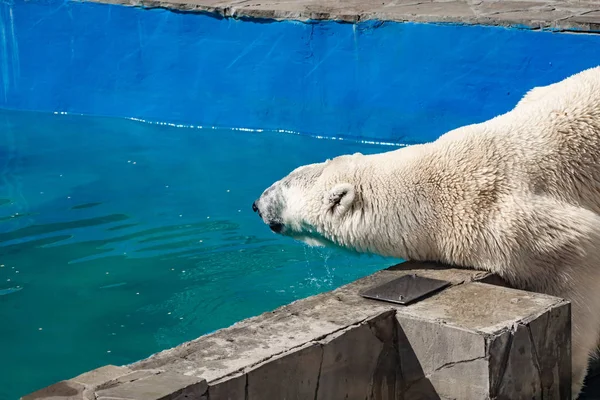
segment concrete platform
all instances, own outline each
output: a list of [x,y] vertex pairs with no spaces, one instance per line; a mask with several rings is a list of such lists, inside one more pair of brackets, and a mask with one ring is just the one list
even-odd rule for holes
[[227,17],[247,17],[282,20],[334,20],[352,22],[369,20],[392,21],[435,22],[508,26],[530,29],[548,29],[560,31],[587,32],[600,32],[600,4],[596,1],[559,1],[537,0],[522,1],[506,0],[501,1],[479,0],[434,0],[426,1],[404,0],[350,0],[346,1],[330,0],[272,0],[262,1],[240,0],[98,0],[101,2],[139,6],[151,8],[159,7],[181,11],[208,12]]
[[[362,279],[333,291],[301,300],[165,351],[125,367],[107,366],[25,396],[23,400],[64,398],[84,400],[209,398],[213,400],[307,399],[360,399],[383,400],[450,399],[477,400],[488,398],[569,399],[570,395],[571,372],[570,303],[561,299],[490,284],[489,275],[483,272],[454,269],[432,264],[404,263]],[[363,298],[358,294],[363,290],[408,274],[413,274],[450,281],[451,286],[416,303],[403,306]]]

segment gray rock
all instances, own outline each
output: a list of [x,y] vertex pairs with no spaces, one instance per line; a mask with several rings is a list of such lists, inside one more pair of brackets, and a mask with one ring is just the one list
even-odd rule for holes
[[368,322],[370,329],[375,336],[382,344],[382,346],[371,382],[371,391],[369,399],[392,400],[398,399],[402,392],[404,379],[402,375],[400,354],[398,350],[399,344],[398,324],[391,312],[388,316],[385,315],[380,318],[372,320]]
[[542,399],[542,386],[541,377],[538,364],[533,345],[530,340],[528,327],[523,325],[518,325],[514,334],[509,352],[505,371],[501,379],[501,382],[497,396],[500,398],[511,399],[527,398],[528,399]]
[[445,395],[462,399],[485,399],[489,392],[489,372],[484,334],[455,327],[444,324],[433,323],[403,316],[399,314],[398,319],[401,328],[405,334],[410,348],[415,354],[420,364],[420,371],[410,371],[415,375],[422,371],[439,395]]
[[139,379],[118,384],[109,388],[96,391],[96,400],[103,400],[177,400],[188,398],[198,398],[206,393],[208,385],[204,379],[166,372],[168,373],[152,374]]
[[277,399],[314,400],[318,388],[321,363],[323,356],[323,350],[321,344],[311,343],[292,351],[269,359],[247,373],[248,382],[247,386],[248,400]]
[[220,380],[214,381],[210,383],[208,391],[210,400],[246,400],[246,393],[247,375],[244,373],[239,373],[232,376],[228,376]]
[[139,370],[137,371],[133,371],[127,374],[119,376],[94,386],[95,391],[103,390],[127,383],[133,382],[142,379],[146,378],[152,375],[155,375],[161,372],[156,370]]
[[[372,384],[377,368],[379,359],[384,347],[382,341],[374,335],[368,323],[361,323],[329,336],[322,341],[323,349],[323,359],[321,367],[317,396],[316,400],[325,400],[338,398],[352,400],[352,399],[361,400],[372,397]],[[392,324],[392,315],[386,313],[378,318],[387,319]],[[387,393],[386,388],[381,388],[380,392]],[[382,371],[382,375],[387,375],[387,371]]]
[[490,365],[489,364],[490,388],[490,397],[493,398],[497,397],[500,390],[500,386],[503,381],[509,355],[512,344],[513,336],[513,332],[508,329],[498,335],[490,336],[487,340],[487,352]]
[[87,372],[69,380],[85,385],[86,386],[95,387],[112,380],[114,380],[122,376],[130,373],[132,369],[120,366],[109,365]]
[[368,0],[364,1],[356,0],[341,1],[331,0],[278,0],[267,2],[250,2],[242,0],[95,0],[100,2],[121,4],[135,6],[167,8],[180,11],[213,13],[221,16],[239,18],[246,17],[279,20],[333,20],[349,22],[357,22],[366,20],[458,23],[503,26],[517,26],[522,29],[543,29],[588,32],[600,32],[600,8],[597,2],[587,1],[536,0],[528,1],[483,1],[475,2],[468,0],[437,0],[420,2],[411,0],[386,0],[382,1]]
[[[571,350],[571,331],[570,304],[566,306],[552,309],[548,312],[530,322],[528,326],[530,338],[532,342],[542,383],[542,396],[543,400],[568,398],[571,390]],[[559,381],[558,385],[552,384]]]
[[84,392],[85,386],[76,382],[66,381],[62,381],[35,392],[22,397],[21,400],[94,400],[90,398],[84,397]]

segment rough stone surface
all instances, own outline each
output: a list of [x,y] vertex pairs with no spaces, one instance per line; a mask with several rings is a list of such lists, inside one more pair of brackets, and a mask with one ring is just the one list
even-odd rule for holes
[[401,400],[446,400],[446,398],[442,398],[436,391],[434,387],[428,379],[425,377],[407,386],[405,390],[402,394]]
[[[570,395],[570,303],[564,302],[548,309],[546,302],[553,298],[496,286],[492,292],[486,284],[472,283],[451,288],[436,297],[436,301],[442,301],[447,307],[430,307],[428,316],[444,322],[444,324],[436,324],[422,318],[429,300],[397,312],[397,317],[409,347],[404,353],[414,352],[422,371],[410,365],[411,375],[407,378],[408,383],[418,381],[420,371],[437,394],[443,398],[459,398],[463,399],[496,398],[567,399]],[[430,387],[420,380],[419,385],[423,388]],[[540,305],[543,312],[539,314]]]
[[25,400],[89,400],[84,397],[84,392],[85,386],[76,382],[62,381],[25,396],[20,399]]
[[416,354],[423,372],[428,375],[457,363],[484,358],[485,354],[485,338],[480,333],[457,328],[443,324],[437,324],[422,320],[415,319],[398,314],[397,318],[411,347]]
[[311,343],[288,354],[273,358],[255,368],[247,373],[247,390],[248,396],[245,400],[278,399],[314,400],[317,391],[323,351],[322,345]]
[[[420,372],[425,375],[439,395],[450,394],[461,399],[485,399],[489,392],[489,372],[486,350],[485,336],[481,333],[441,324],[433,323],[408,317],[398,314],[398,321],[406,337],[409,349],[413,351],[420,364]],[[469,385],[461,383],[467,376]]]
[[557,299],[551,296],[494,286],[492,291],[490,285],[477,282],[471,284],[455,286],[443,291],[437,295],[416,303],[408,307],[399,309],[399,313],[416,318],[421,318],[426,315],[428,319],[438,319],[448,325],[470,330],[491,334],[528,318],[542,310],[548,310],[557,304]]
[[[380,355],[383,349],[383,343],[373,333],[368,324],[361,324],[349,328],[323,340],[323,356],[316,400],[325,400],[337,398],[352,400],[361,400],[369,397],[371,390],[371,383],[374,378]],[[392,327],[391,319],[387,318],[389,323]]]
[[[110,379],[96,387],[96,400],[140,398],[149,399],[178,399],[184,397],[238,400],[273,398],[322,399],[336,398],[380,400],[515,398],[542,398],[568,398],[570,382],[570,303],[553,297],[477,282],[489,278],[489,274],[431,264],[403,263],[327,293],[301,300],[158,354],[129,366],[132,372]],[[397,278],[407,274],[413,274],[451,281],[452,286],[413,304],[405,306],[365,299],[358,294],[365,289]],[[69,388],[74,396],[79,396],[78,388]],[[521,373],[521,368],[530,368],[528,374]]]
[[137,371],[132,374],[132,370],[126,367],[121,367],[112,365],[108,365],[103,367],[87,372],[69,380],[69,381],[84,385],[83,398],[91,400],[95,400],[95,392],[98,388],[110,385],[120,381],[121,377],[125,375],[131,376],[140,372]]
[[233,376],[228,376],[220,380],[214,381],[210,383],[208,391],[211,400],[246,400],[246,385],[248,381],[247,374],[240,373]]
[[120,366],[109,365],[87,372],[69,380],[88,386],[95,387],[100,385],[106,382],[116,379],[131,372],[130,368]]
[[401,331],[399,343],[401,358],[410,360],[410,364],[402,363],[406,399],[416,397],[474,399],[491,398],[570,399],[571,366],[570,343],[570,305],[565,303],[532,317],[527,317],[494,332],[474,331],[408,318],[397,312]]
[[[37,399],[57,399],[65,400],[69,399],[88,400],[96,400],[95,395],[95,390],[104,385],[110,385],[111,382],[117,382],[124,375],[131,375],[132,370],[126,367],[121,367],[112,365],[108,365],[82,374],[69,380],[60,382],[24,397],[22,399],[32,400]],[[137,371],[132,374],[138,374],[143,371]]]
[[490,393],[492,398],[498,394],[503,383],[507,363],[513,339],[513,332],[506,330],[498,335],[488,338],[487,343],[487,353],[490,365],[489,368],[490,384]]
[[[541,388],[543,399],[560,399],[567,398],[571,386],[567,384],[571,378],[567,371],[571,371],[571,354],[568,350],[571,346],[571,337],[569,333],[571,329],[570,307],[553,308],[549,312],[530,322],[529,327],[529,334],[538,363],[536,365],[541,378],[542,387]],[[566,384],[558,385],[550,385],[549,383],[554,381],[563,382]],[[566,346],[556,346],[556,343],[566,343]]]
[[226,17],[249,17],[280,20],[284,19],[301,20],[336,20],[350,22],[370,20],[431,22],[477,24],[507,26],[516,26],[521,28],[592,32],[600,31],[600,4],[593,0],[533,0],[527,1],[459,0],[431,0],[427,1],[399,0],[366,1],[350,0],[342,2],[334,0],[276,0],[251,2],[246,0],[96,0],[101,2],[121,4],[151,8],[158,7],[182,11],[214,13]]
[[97,391],[106,389],[114,387],[120,385],[132,382],[137,380],[146,378],[152,375],[155,375],[161,372],[156,370],[137,370],[139,371],[134,371],[99,384],[94,387],[94,390]]
[[116,399],[123,400],[177,400],[187,398],[197,398],[205,394],[207,389],[207,385],[206,381],[200,378],[181,375],[167,372],[168,373],[153,374],[142,376],[135,380],[124,382],[108,388],[96,391],[96,400],[112,400]]
[[489,398],[489,388],[488,384],[489,378],[489,366],[488,361],[483,358],[478,358],[471,360],[463,360],[449,364],[440,368],[428,378],[432,385],[435,389],[437,394],[443,398],[462,399],[470,399],[472,400]]
[[498,396],[501,398],[514,399],[520,398],[537,399],[542,399],[541,382],[539,371],[538,364],[533,345],[530,340],[527,326],[519,325],[514,334],[511,347],[508,354],[507,364],[499,390]]
[[382,344],[375,370],[370,383],[370,395],[369,399],[390,400],[398,399],[401,395],[404,381],[399,349],[399,330],[397,322],[394,314],[389,314],[369,322],[369,326],[373,334]]

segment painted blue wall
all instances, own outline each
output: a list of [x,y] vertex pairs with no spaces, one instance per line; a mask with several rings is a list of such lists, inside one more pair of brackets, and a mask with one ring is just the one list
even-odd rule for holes
[[152,120],[227,127],[286,129],[314,134],[382,139],[408,143],[432,139],[457,126],[483,120],[510,109],[529,88],[550,83],[586,68],[600,64],[600,35],[564,34],[492,27],[399,23],[361,23],[357,25],[328,22],[310,24],[297,22],[253,22],[216,18],[212,16],[87,3],[49,0],[17,1],[0,5],[0,106],[5,108],[134,117]]

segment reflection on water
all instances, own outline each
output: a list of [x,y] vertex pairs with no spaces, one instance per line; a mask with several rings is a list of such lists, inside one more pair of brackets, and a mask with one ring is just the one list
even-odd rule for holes
[[290,135],[224,130],[183,129],[123,120],[8,112],[0,112],[0,355],[11,364],[0,375],[0,399],[16,399],[19,395],[104,364],[125,364],[293,300],[330,289],[384,267],[393,261],[309,248],[271,233],[252,212],[250,205],[265,187],[297,166],[345,153],[381,151],[385,148]]

